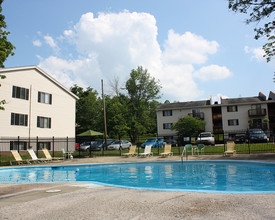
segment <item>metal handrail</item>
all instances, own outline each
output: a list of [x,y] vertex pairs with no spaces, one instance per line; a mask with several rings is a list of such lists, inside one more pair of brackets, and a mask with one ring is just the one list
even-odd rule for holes
[[185,151],[185,156],[186,160],[188,160],[188,156],[186,147],[184,147],[184,148],[181,155],[181,160],[183,163],[183,155]]

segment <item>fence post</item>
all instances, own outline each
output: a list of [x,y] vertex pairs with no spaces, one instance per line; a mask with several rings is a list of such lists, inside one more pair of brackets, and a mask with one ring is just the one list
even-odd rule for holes
[[68,147],[68,135],[67,138],[67,152],[69,152]]
[[17,142],[18,146],[18,152],[20,152],[20,147],[19,140],[20,142],[20,137],[18,135],[18,144]]
[[250,153],[250,138],[248,136],[248,145],[249,155]]
[[38,143],[38,135],[36,138],[36,150],[37,152],[36,152],[38,156],[38,148],[39,148]]
[[226,146],[225,142],[225,139],[224,130],[222,130],[223,139],[224,147],[224,152],[226,151],[225,144]]
[[53,137],[53,158],[54,156],[55,148],[55,144],[54,135]]

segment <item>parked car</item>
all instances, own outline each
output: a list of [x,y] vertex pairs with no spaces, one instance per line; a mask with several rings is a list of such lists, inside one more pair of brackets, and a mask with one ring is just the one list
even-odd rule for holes
[[158,138],[154,137],[155,138],[149,138],[143,143],[141,145],[142,148],[145,148],[146,145],[152,145],[152,148],[159,147],[163,147],[164,141],[162,138]]
[[176,147],[178,143],[177,144],[177,140],[173,139],[169,139],[165,141],[167,144],[171,144],[172,147]]
[[90,150],[90,146],[94,144],[93,143],[96,141],[91,141],[89,142],[84,142],[80,144],[78,150],[83,151],[89,151]]
[[115,150],[126,149],[130,149],[131,145],[132,146],[131,142],[130,142],[126,140],[118,140],[116,141],[115,141],[111,144],[108,146],[108,150]]
[[[96,140],[91,146],[91,150],[93,151],[102,150],[103,148],[104,146],[105,148],[105,139],[99,139],[101,140]],[[107,146],[111,144],[111,142],[112,144],[114,140],[112,139],[107,139]]]
[[249,129],[248,132],[248,140],[251,142],[268,142],[268,140],[267,136],[262,129]]
[[215,141],[214,137],[211,132],[202,132],[202,134],[201,132],[197,138],[196,143],[199,144],[211,145],[215,145]]
[[235,143],[245,143],[247,138],[247,135],[244,133],[238,133],[236,134],[234,140],[235,138],[234,142],[235,140]]

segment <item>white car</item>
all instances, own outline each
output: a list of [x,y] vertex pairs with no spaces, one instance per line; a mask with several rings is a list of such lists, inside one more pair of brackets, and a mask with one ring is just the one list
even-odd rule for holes
[[211,132],[204,132],[200,133],[197,139],[196,143],[199,144],[214,145],[215,145],[215,141],[214,137]]
[[130,142],[126,140],[119,140],[115,141],[111,144],[108,146],[108,150],[115,150],[130,149],[131,145],[132,146],[131,142]]

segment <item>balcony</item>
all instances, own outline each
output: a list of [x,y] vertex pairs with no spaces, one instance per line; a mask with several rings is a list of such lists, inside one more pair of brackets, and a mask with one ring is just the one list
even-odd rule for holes
[[266,109],[252,109],[248,110],[248,113],[249,117],[254,117],[265,116],[266,114]]
[[212,118],[214,119],[212,120],[222,120],[222,114],[213,114]]
[[192,117],[196,117],[202,120],[204,120],[204,112],[200,112],[196,113],[188,113],[188,116]]

